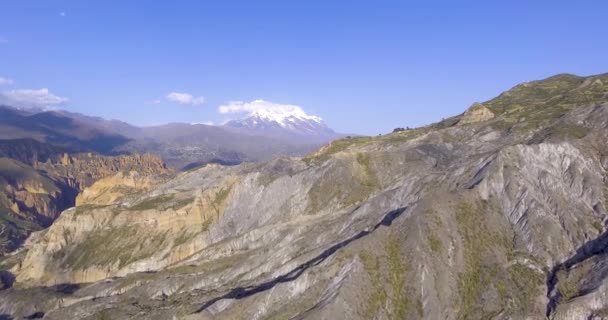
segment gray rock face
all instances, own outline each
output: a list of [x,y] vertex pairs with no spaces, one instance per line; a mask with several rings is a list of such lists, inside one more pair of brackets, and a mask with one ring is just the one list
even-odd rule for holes
[[[225,167],[213,165],[182,174],[148,192],[132,195],[110,206],[80,207],[64,212],[49,229],[34,234],[22,249],[1,262],[11,287],[0,291],[0,312],[17,318],[42,314],[49,319],[499,319],[604,319],[608,314],[608,282],[606,208],[608,193],[608,110],[602,76],[587,78],[559,76],[520,86],[484,104],[496,117],[463,125],[454,119],[422,128],[372,138],[360,137],[336,141],[304,158],[280,158],[264,163]],[[522,107],[524,102],[541,109],[529,110]],[[528,99],[528,90],[543,100]],[[562,101],[553,105],[544,105],[545,101]],[[570,92],[565,101],[561,97],[562,92]]]

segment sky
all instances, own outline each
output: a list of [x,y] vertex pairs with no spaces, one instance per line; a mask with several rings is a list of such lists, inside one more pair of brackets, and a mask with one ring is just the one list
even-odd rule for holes
[[340,132],[372,135],[389,132],[396,127],[417,127],[462,112],[474,102],[488,100],[519,83],[562,73],[589,75],[608,72],[608,37],[605,24],[608,1],[315,1],[54,1],[6,0],[0,2],[0,99],[20,103],[27,107],[48,107],[126,121],[138,125],[153,125],[171,122],[208,123],[221,124],[228,120],[246,116],[246,110],[227,112],[220,106],[247,105],[262,100],[273,106],[282,105],[301,107],[308,114],[320,116],[332,128]]

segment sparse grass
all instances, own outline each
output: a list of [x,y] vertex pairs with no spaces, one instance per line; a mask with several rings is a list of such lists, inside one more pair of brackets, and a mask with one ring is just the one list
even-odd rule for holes
[[391,232],[386,245],[386,250],[388,255],[389,277],[392,291],[393,319],[405,319],[407,315],[408,309],[410,302],[409,296],[406,289],[405,280],[407,269],[407,265],[402,260],[400,249],[400,245],[398,240]]
[[460,295],[460,308],[458,314],[458,319],[467,319],[472,317],[479,318],[483,313],[483,308],[481,295],[484,290],[493,279],[490,273],[492,268],[484,264],[483,257],[484,251],[489,247],[497,244],[497,238],[487,229],[483,214],[479,209],[462,200],[457,207],[456,215],[456,219],[460,233],[462,237],[465,263],[465,270],[459,274],[458,282]]
[[182,208],[190,204],[194,201],[194,198],[192,197],[188,198],[186,198],[178,200],[171,204],[170,208],[177,210]]
[[589,133],[590,129],[586,127],[578,125],[563,123],[558,122],[551,126],[545,128],[537,132],[532,139],[532,142],[541,142],[546,140],[550,138],[559,139],[568,139],[566,138],[580,139],[584,137]]
[[[603,85],[595,85],[581,86],[586,79],[570,75],[558,75],[547,79],[519,85],[494,99],[482,103],[497,115],[500,115],[500,120],[495,123],[499,129],[512,128],[516,131],[529,132],[549,125],[574,108],[604,103],[608,100],[605,94],[608,82],[605,75],[599,76],[603,80]],[[549,136],[564,136],[578,138],[586,135],[586,128],[575,125],[570,125],[561,123],[545,132],[539,133]]]
[[96,320],[110,320],[112,319],[109,315],[106,310],[103,310],[96,314]]
[[85,205],[82,205],[75,207],[73,215],[76,216],[77,216],[89,213],[92,210],[98,209],[104,207],[103,205],[87,204],[83,204]]
[[343,151],[355,145],[362,145],[368,143],[374,139],[371,137],[353,137],[349,138],[346,138],[333,141],[328,145],[304,157],[303,159],[307,164],[322,163],[329,159],[333,154]]
[[129,208],[129,210],[140,211],[152,209],[156,209],[160,207],[174,198],[174,194],[164,194],[166,195],[161,195],[156,197],[150,198],[140,202]]
[[511,298],[517,302],[513,305],[524,315],[529,314],[531,310],[530,306],[533,302],[535,297],[541,293],[539,288],[544,284],[544,275],[539,273],[539,272],[521,264],[515,264],[508,267],[507,270],[511,280],[511,283],[514,287],[515,291]]
[[556,275],[557,277],[557,288],[561,298],[565,301],[567,301],[579,295],[577,279],[579,278],[575,275],[570,275],[568,271],[563,269],[558,271]]
[[204,232],[208,231],[210,227],[213,222],[213,220],[212,219],[208,219],[204,221],[201,226],[201,231]]
[[500,263],[506,259],[512,259],[515,255],[512,248],[512,240],[501,227],[492,224],[494,220],[489,220],[486,216],[493,208],[490,203],[472,204],[462,200],[457,206],[456,219],[462,242],[465,268],[459,275],[458,283],[460,296],[458,319],[482,319],[490,316],[490,309],[486,309],[486,303],[483,298],[494,290],[499,298],[494,308],[501,308],[510,314],[524,317],[539,311],[535,302],[537,297],[543,294],[541,289],[544,282],[545,274],[520,263],[508,264]]
[[387,295],[382,284],[382,277],[380,269],[380,261],[378,257],[366,251],[362,251],[359,256],[368,275],[372,286],[372,290],[369,294],[368,304],[365,313],[365,318],[372,319],[385,304],[387,299]]
[[434,234],[430,233],[429,233],[427,237],[429,242],[429,246],[431,250],[434,254],[441,254],[443,251],[443,246],[441,240],[438,239]]
[[438,128],[432,126],[427,126],[408,130],[392,134],[386,135],[380,139],[386,144],[396,144],[406,142],[430,132]]
[[136,242],[141,245],[140,246],[138,251],[132,252],[126,251],[122,253],[119,257],[119,269],[133,262],[147,258],[152,256],[158,252],[162,248],[162,244],[166,241],[168,231],[165,232],[161,234],[147,235],[146,234],[145,239],[140,239]]
[[604,227],[602,223],[596,220],[592,222],[592,226],[597,230],[599,234],[603,233],[604,229]]
[[436,211],[432,209],[425,210],[425,218],[428,222],[427,229],[427,239],[431,250],[433,254],[440,255],[443,251],[443,244],[441,240],[437,236],[438,231],[443,227],[443,223]]
[[213,202],[213,205],[217,208],[227,199],[232,189],[232,185],[225,188],[221,188],[217,193]]
[[58,259],[62,259],[62,266],[68,268],[75,270],[82,269],[95,265],[103,266],[119,261],[119,269],[132,262],[152,256],[161,248],[166,238],[167,233],[159,234],[145,234],[140,231],[134,226],[119,227],[97,230],[90,233],[83,241],[78,243],[73,247],[65,248],[55,254]]
[[435,128],[436,129],[441,129],[455,126],[460,120],[462,116],[461,115],[457,115],[446,119],[441,120],[441,121],[431,125],[431,127]]
[[180,234],[175,239],[173,244],[174,246],[178,246],[183,244],[193,239],[196,235],[196,233],[189,233],[182,229]]
[[327,206],[333,201],[337,201],[338,208],[346,208],[365,200],[379,187],[379,183],[372,167],[373,160],[369,154],[359,153],[352,158],[344,159],[339,160],[344,162],[331,167],[323,178],[316,181],[308,193],[310,201],[311,214],[315,214]]
[[500,300],[502,301],[506,301],[508,298],[508,294],[509,292],[506,284],[504,280],[502,279],[497,279],[495,286],[499,295]]

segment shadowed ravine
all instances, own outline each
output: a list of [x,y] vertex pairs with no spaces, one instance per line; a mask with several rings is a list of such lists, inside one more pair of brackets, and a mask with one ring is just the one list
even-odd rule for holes
[[224,295],[210,300],[204,303],[195,313],[199,313],[205,310],[220,300],[229,299],[243,299],[261,292],[269,290],[279,284],[296,280],[300,276],[308,269],[321,263],[342,248],[356,240],[364,237],[372,233],[381,226],[390,226],[394,220],[407,210],[407,207],[396,209],[385,214],[384,218],[370,230],[365,230],[361,231],[352,237],[338,243],[321,252],[319,255],[288,272],[273,279],[255,286],[241,287],[234,288]]

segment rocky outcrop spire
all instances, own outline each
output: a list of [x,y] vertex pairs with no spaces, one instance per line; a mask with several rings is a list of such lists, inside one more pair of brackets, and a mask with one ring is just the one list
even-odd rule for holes
[[494,113],[487,108],[487,107],[480,103],[474,103],[464,114],[459,122],[460,125],[468,124],[473,123],[485,121],[492,119],[495,117]]

